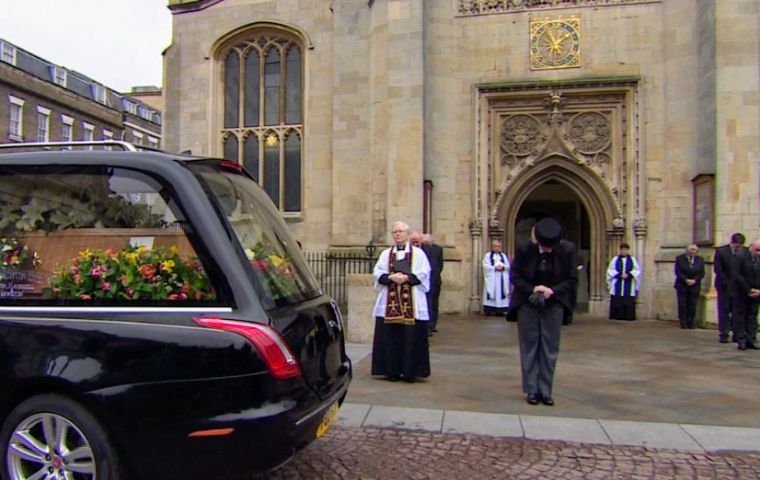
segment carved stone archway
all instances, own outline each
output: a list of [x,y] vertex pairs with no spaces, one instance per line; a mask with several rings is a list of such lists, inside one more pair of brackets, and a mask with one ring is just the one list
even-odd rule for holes
[[[580,201],[588,214],[590,230],[590,310],[601,315],[606,309],[607,297],[605,271],[607,262],[623,238],[635,239],[637,251],[643,252],[646,233],[644,170],[639,158],[638,111],[638,79],[622,79],[612,82],[607,79],[579,83],[537,85],[531,84],[485,85],[479,87],[476,107],[477,137],[474,167],[474,213],[470,228],[473,245],[473,278],[476,279],[477,262],[490,237],[504,238],[509,251],[513,254],[515,236],[514,228],[519,209],[531,193],[546,182],[558,182],[569,188]],[[479,300],[478,285],[474,285],[471,298]]]
[[504,228],[503,236],[511,257],[513,256],[516,239],[514,225],[516,225],[518,212],[525,201],[535,189],[548,182],[555,181],[565,185],[576,194],[588,214],[590,229],[589,303],[591,312],[605,311],[607,294],[606,289],[605,267],[619,237],[608,229],[618,214],[617,208],[609,193],[584,171],[567,159],[560,157],[553,157],[541,161],[539,166],[520,176],[510,189],[515,195],[503,195],[500,199],[493,217],[499,219],[499,224],[511,227]]

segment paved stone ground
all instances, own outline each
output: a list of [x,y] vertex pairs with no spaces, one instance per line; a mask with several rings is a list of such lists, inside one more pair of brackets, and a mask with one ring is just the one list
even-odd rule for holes
[[552,441],[539,441],[467,435],[428,433],[389,429],[340,427],[335,425],[326,436],[313,443],[289,462],[275,471],[253,476],[252,480],[276,479],[341,480],[403,480],[564,479],[760,479],[760,453],[726,452],[704,454],[674,450],[580,444]]

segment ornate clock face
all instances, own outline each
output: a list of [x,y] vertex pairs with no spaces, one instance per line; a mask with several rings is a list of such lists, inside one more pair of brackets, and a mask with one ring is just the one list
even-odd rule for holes
[[530,25],[530,66],[532,70],[576,67],[580,66],[580,22],[578,18],[552,20],[532,21]]

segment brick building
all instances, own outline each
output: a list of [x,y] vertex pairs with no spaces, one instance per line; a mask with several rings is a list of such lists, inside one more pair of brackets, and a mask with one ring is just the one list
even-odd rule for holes
[[0,39],[0,143],[57,141],[120,140],[155,148],[161,148],[161,112],[138,99],[123,95],[75,71],[64,68],[39,57],[5,40]]

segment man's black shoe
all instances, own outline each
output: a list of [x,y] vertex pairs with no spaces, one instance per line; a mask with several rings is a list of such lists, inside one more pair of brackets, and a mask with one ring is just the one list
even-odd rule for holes
[[554,406],[555,403],[553,399],[549,396],[542,396],[541,399],[542,403],[547,406]]
[[747,342],[746,347],[749,349],[753,349],[757,350],[760,349],[756,343],[749,341],[751,342]]
[[720,337],[719,342],[722,343],[728,343],[728,338],[726,337]]
[[738,343],[737,348],[739,350],[746,350],[747,348],[747,344],[742,342],[740,343]]
[[539,402],[540,398],[538,394],[532,393],[527,395],[527,399],[526,400],[528,404],[533,405],[537,405]]

